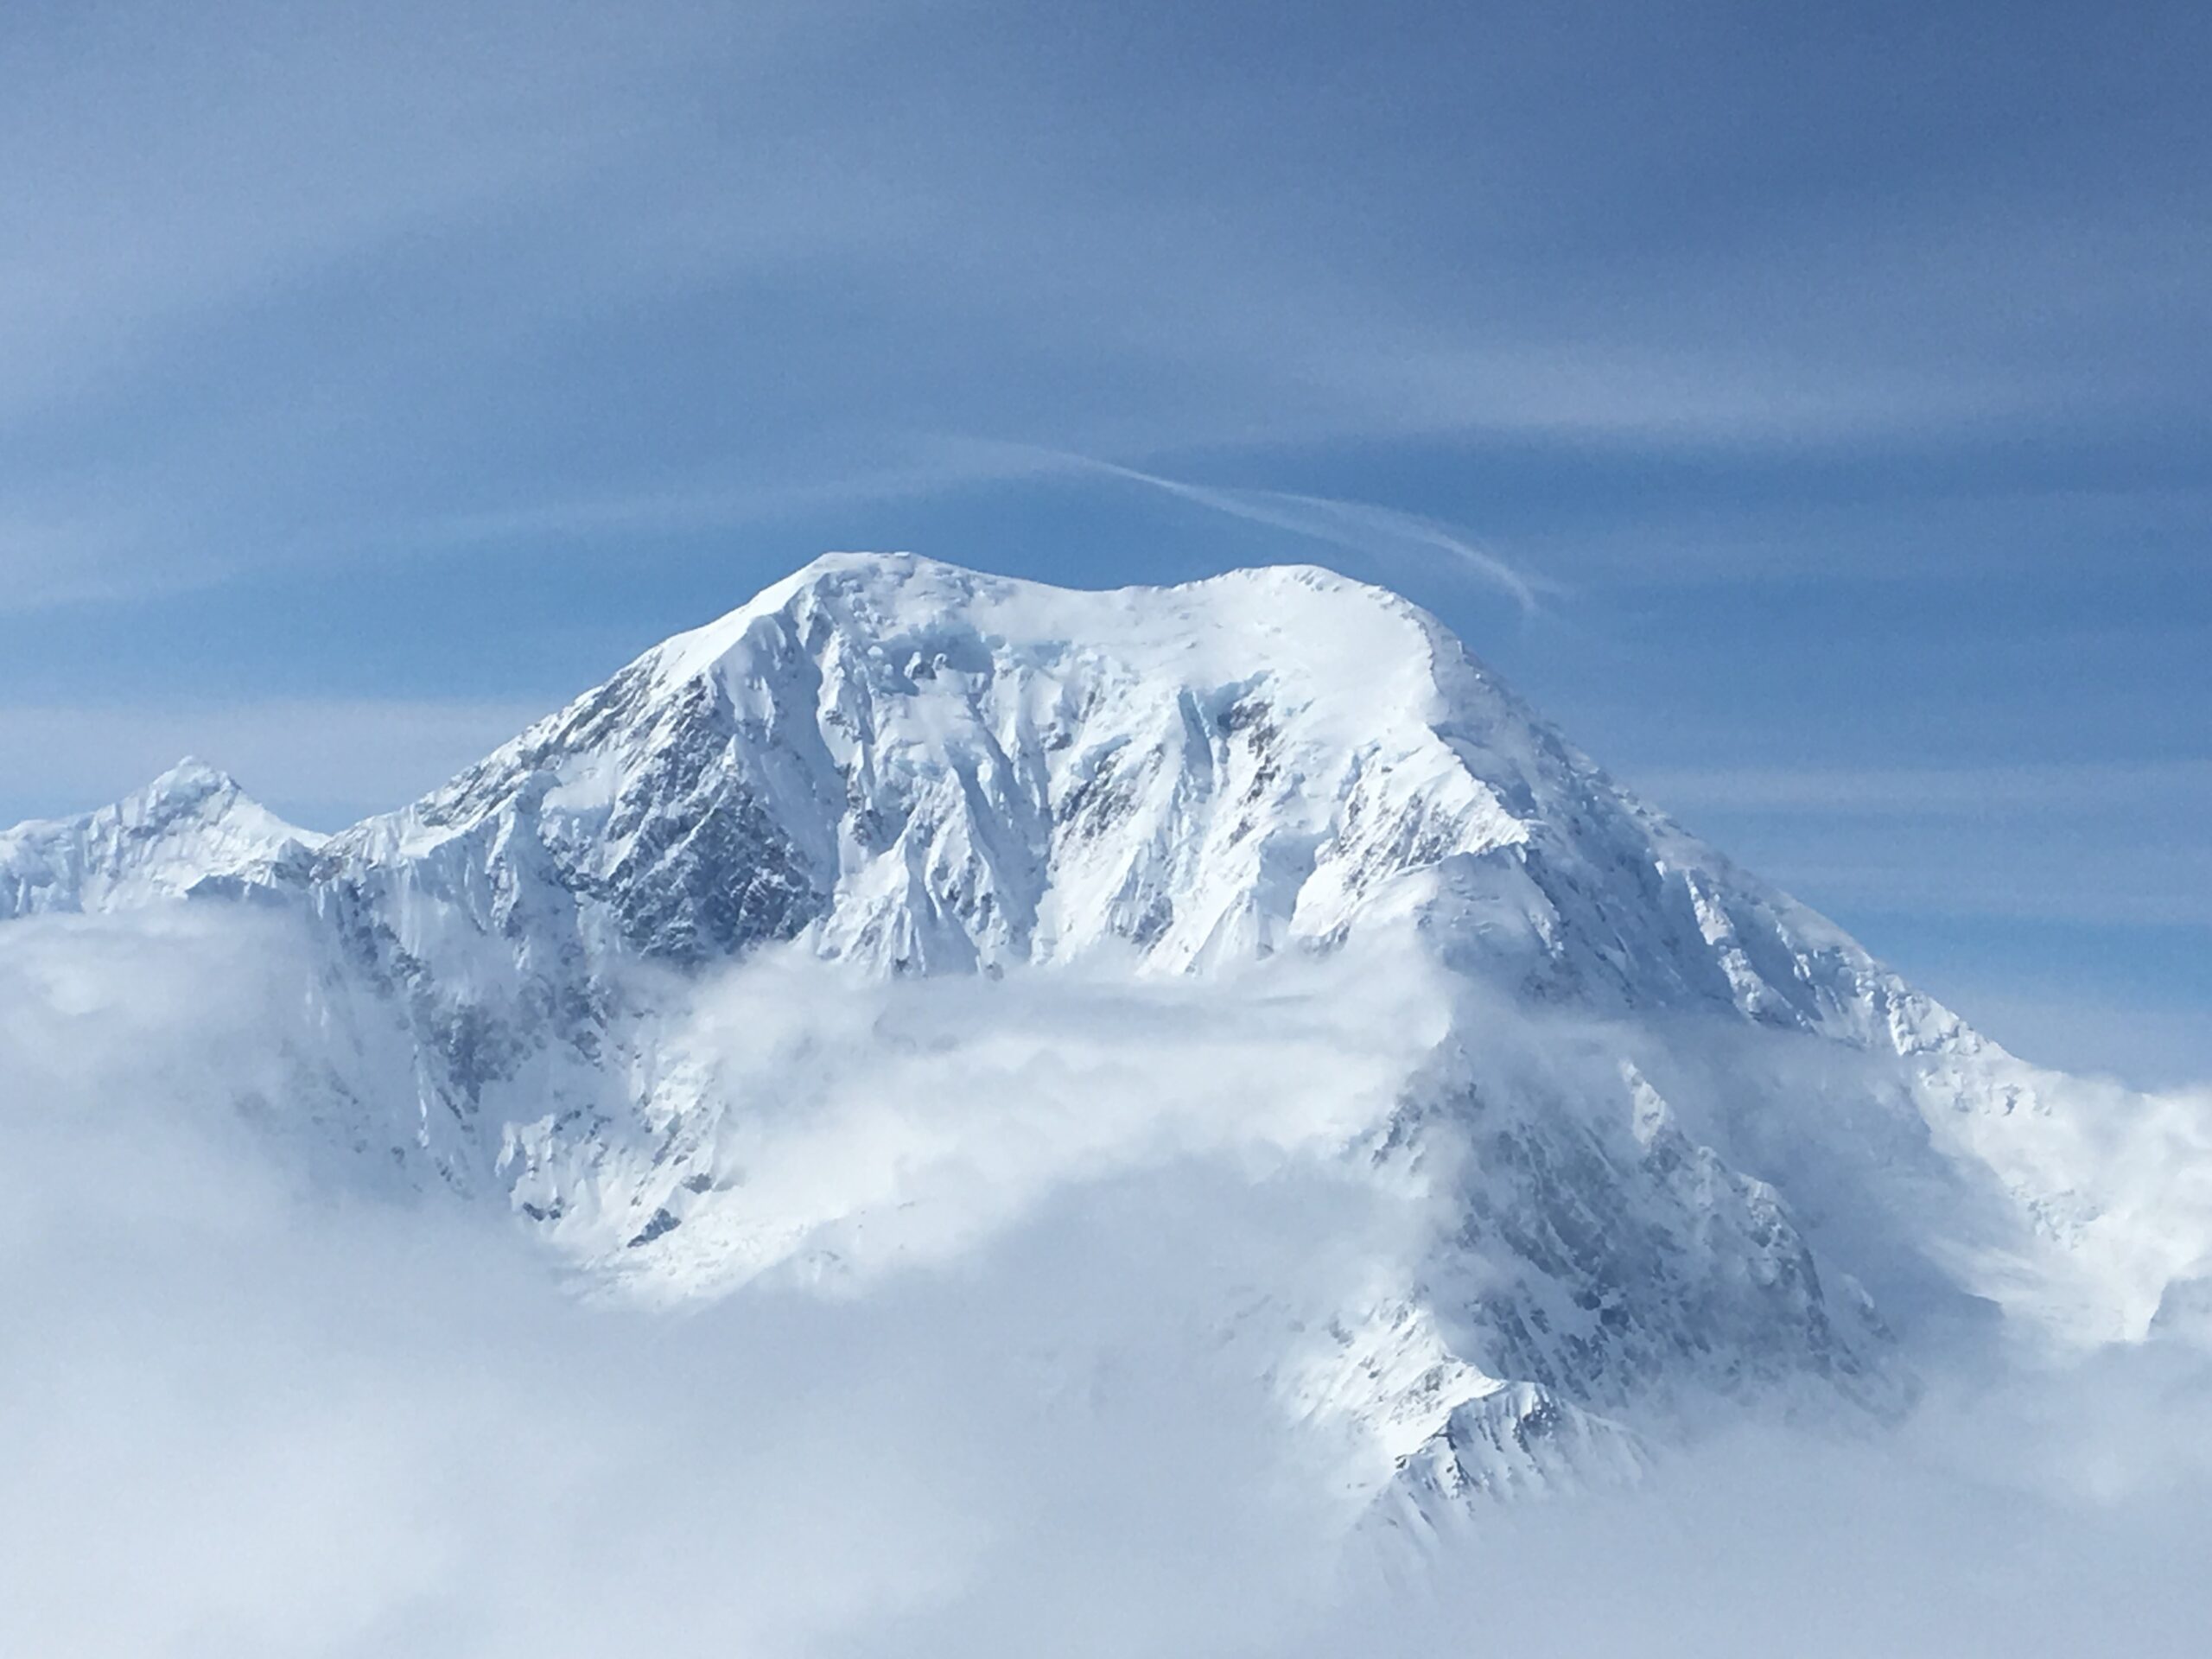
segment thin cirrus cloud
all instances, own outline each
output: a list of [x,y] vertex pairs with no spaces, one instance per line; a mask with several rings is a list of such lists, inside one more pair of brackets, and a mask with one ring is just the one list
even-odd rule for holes
[[1687,810],[1840,813],[1854,815],[1980,815],[1993,810],[2045,807],[2182,805],[2185,801],[2212,808],[2212,760],[2194,759],[2135,763],[2033,764],[2000,766],[1844,768],[1840,767],[1740,767],[1662,770],[1642,774],[1639,781],[1654,798]]
[[940,437],[919,447],[925,459],[827,480],[787,480],[752,488],[683,489],[572,499],[470,512],[422,525],[394,528],[388,536],[416,544],[459,546],[634,533],[645,535],[736,528],[834,504],[913,499],[990,484],[1072,479],[1132,484],[1203,510],[1346,551],[1390,573],[1443,570],[1478,581],[1508,595],[1527,613],[1567,589],[1510,560],[1466,530],[1381,504],[1276,489],[1207,484],[1077,452],[1011,442]]
[[1071,474],[1133,484],[1199,508],[1342,550],[1402,573],[1409,563],[1418,569],[1443,569],[1478,580],[1510,595],[1525,613],[1537,609],[1540,595],[1563,591],[1537,575],[1523,570],[1468,532],[1426,517],[1377,504],[1281,490],[1205,484],[1071,451],[1008,442],[953,438],[933,446],[950,456],[1006,457],[1008,471]]
[[2212,857],[2198,829],[2212,809],[2212,759],[2183,759],[1999,766],[1861,767],[1738,766],[1645,770],[1634,776],[1638,791],[1810,902],[1846,911],[2147,930],[2212,929]]
[[[108,535],[111,560],[148,577],[341,556],[352,490],[431,524],[482,512],[467,497],[649,494],[659,461],[709,447],[759,475],[800,448],[825,491],[869,486],[852,450],[928,423],[1020,434],[1090,454],[1436,436],[1767,448],[1940,435],[2118,403],[2187,382],[2147,322],[2118,336],[2072,246],[1973,126],[1939,124],[1955,166],[1993,173],[2009,207],[1966,233],[1917,174],[1878,200],[1829,187],[1816,226],[1738,177],[1733,226],[1700,238],[1651,217],[1729,150],[1696,99],[1742,80],[1741,44],[1701,32],[1643,44],[1673,55],[1680,106],[1571,29],[1519,26],[1491,53],[1402,64],[1404,95],[1434,120],[1394,128],[1317,73],[1328,28],[1262,44],[1277,73],[1197,89],[1175,75],[1135,76],[1098,41],[980,29],[977,16],[866,5],[750,13],[743,28],[654,10],[619,30],[567,10],[550,29],[497,6],[416,31],[314,22],[230,5],[191,30],[138,17],[54,41],[16,24],[40,82],[5,118],[12,153],[60,160],[6,179],[22,252],[5,274],[16,412],[68,416],[11,486],[7,516],[79,528],[121,511],[143,533]],[[2096,243],[2129,249],[2128,270],[2171,271],[2181,251],[2171,183],[2154,179],[2095,199]],[[1784,141],[1830,167],[1864,142],[1752,85],[1749,116],[1770,115]],[[1332,532],[1332,506],[1216,490],[1211,505]],[[1521,84],[1573,60],[1592,89],[1561,110],[1533,106]],[[1161,48],[1204,46],[1207,25],[1140,11],[1129,26]],[[1298,142],[1281,118],[1309,99],[1335,123],[1329,147]],[[1066,121],[1071,89],[1083,106],[1128,111],[1103,148]],[[2164,283],[2130,314],[2187,323],[2186,287]],[[1421,514],[1389,524],[1370,514],[1351,535],[1419,540]],[[2078,339],[2120,340],[2085,383]],[[18,592],[82,592],[53,571]],[[1441,172],[1462,182],[1457,202],[1421,183]]]

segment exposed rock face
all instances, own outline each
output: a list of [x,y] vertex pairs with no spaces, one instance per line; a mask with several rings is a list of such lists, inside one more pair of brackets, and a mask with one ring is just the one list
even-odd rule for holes
[[1281,1369],[1293,1408],[1356,1425],[1372,1456],[1366,1485],[1416,1510],[1639,1463],[1643,1442],[1710,1395],[1894,1413],[1913,1385],[1876,1296],[2000,1300],[2022,1318],[2090,1337],[2133,1333],[2206,1247],[2202,1228],[2147,1230],[2101,1195],[2071,1083],[2024,1068],[1881,968],[1829,923],[1751,878],[1620,790],[1502,687],[1434,620],[1395,596],[1311,568],[1240,572],[1183,588],[1077,594],[900,556],[823,559],[717,622],[667,642],[430,796],[315,846],[202,770],[175,772],[118,809],[0,837],[0,913],[119,906],[181,893],[289,894],[328,952],[299,1062],[297,1116],[385,1173],[499,1198],[573,1255],[665,1288],[725,1287],[808,1236],[762,1223],[716,1152],[745,1110],[666,1017],[702,970],[780,948],[871,979],[1065,968],[1205,979],[1377,943],[1418,954],[1456,988],[1457,1012],[1387,1122],[1341,1151],[1440,1216],[1427,1252]]

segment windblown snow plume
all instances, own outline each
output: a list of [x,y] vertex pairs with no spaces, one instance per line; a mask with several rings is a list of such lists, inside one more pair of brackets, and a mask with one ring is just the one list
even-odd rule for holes
[[904,557],[826,559],[710,626],[664,645],[425,799],[323,841],[280,824],[208,768],[183,767],[118,808],[0,835],[0,1095],[18,1177],[0,1232],[10,1329],[32,1334],[1,1382],[0,1647],[40,1653],[1425,1653],[1437,1650],[1751,1652],[1779,1624],[1809,1652],[2070,1652],[2133,1605],[2133,1650],[2190,1652],[2202,1600],[2157,1585],[2206,1542],[2206,1361],[2212,1330],[2212,1102],[2059,1077],[2007,1056],[1799,906],[1624,794],[1419,611],[1319,570],[1247,572],[1183,589],[1070,594]]

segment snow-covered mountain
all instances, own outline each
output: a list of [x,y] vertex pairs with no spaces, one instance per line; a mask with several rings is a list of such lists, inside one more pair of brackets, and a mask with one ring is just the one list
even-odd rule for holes
[[1246,570],[1177,588],[1069,592],[903,556],[832,556],[715,622],[666,642],[428,797],[315,845],[202,769],[181,768],[117,809],[0,837],[0,915],[225,895],[283,897],[302,918],[322,969],[283,1029],[293,1084],[265,1116],[330,1169],[502,1203],[572,1261],[644,1294],[716,1294],[766,1272],[838,1273],[918,1203],[916,1149],[877,1167],[847,1149],[779,1163],[761,1125],[756,1067],[779,1063],[776,1020],[733,968],[802,963],[823,998],[903,980],[976,982],[962,1016],[984,1021],[1025,983],[1179,987],[1230,1021],[1307,969],[1371,985],[1412,975],[1434,1024],[1405,1008],[1402,1076],[1370,1109],[1246,1128],[1271,1145],[1296,1140],[1402,1209],[1415,1240],[1342,1306],[1284,1311],[1254,1361],[1278,1378],[1286,1410],[1344,1439],[1349,1485],[1379,1510],[1421,1521],[1468,1496],[1633,1467],[1719,1397],[1750,1408],[1895,1414],[1910,1404],[1916,1343],[1976,1320],[2058,1344],[2132,1338],[2212,1267],[2202,1124],[2167,1103],[2035,1071],[1884,969],[1833,925],[1745,874],[1610,782],[1425,613],[1394,595],[1310,567]]
[[124,800],[73,819],[29,822],[0,834],[0,919],[39,913],[108,910],[216,889],[232,895],[300,880],[321,836],[285,823],[244,794],[234,779],[188,758]]

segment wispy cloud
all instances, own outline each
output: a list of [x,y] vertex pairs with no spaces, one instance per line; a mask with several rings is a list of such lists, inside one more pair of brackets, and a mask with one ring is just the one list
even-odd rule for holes
[[2098,814],[2116,806],[2212,804],[2212,759],[2131,763],[2042,764],[1956,767],[1733,767],[1662,769],[1638,774],[1637,784],[1656,800],[1681,810],[1722,810],[1732,811],[1865,815],[1980,815],[1998,810],[2056,807]]
[[[1986,991],[2008,975],[2024,983],[2033,970],[2018,944],[2023,936],[2068,963],[2077,1006],[2113,1000],[2120,983],[2133,987],[2136,1013],[2187,1008],[2201,1025],[2202,975],[2185,967],[2196,950],[2185,942],[2212,926],[2212,846],[2202,829],[2212,814],[2212,759],[2181,759],[1952,766],[1751,766],[1635,769],[1624,779],[1638,793],[1805,901],[1835,916],[1880,956],[1904,947],[1928,949],[1930,938],[1997,940],[1972,978]],[[2131,942],[2112,957],[2062,943],[2087,931],[2093,937],[2125,931]],[[1993,1033],[2034,1053],[2033,1027],[2004,1027]],[[2104,1061],[2135,1074],[2110,1044]]]
[[1510,594],[1527,612],[1537,609],[1540,593],[1560,591],[1556,586],[1518,567],[1465,531],[1431,518],[1378,504],[1265,488],[1217,486],[1173,477],[1086,454],[1026,444],[957,439],[944,446],[953,454],[966,450],[1033,458],[1035,470],[1089,474],[1138,485],[1208,510],[1338,548],[1381,563],[1431,570],[1440,568],[1478,579]]
[[[1994,830],[1973,837],[1945,838],[1924,830],[1899,839],[1893,848],[1868,848],[1864,836],[1794,837],[1789,849],[1770,849],[1758,860],[1761,872],[1808,902],[1850,921],[1859,915],[2075,925],[2094,928],[2212,930],[2212,852],[2200,846],[2133,842],[2104,853]],[[1881,935],[1861,931],[1879,949]]]
[[[925,499],[984,484],[1005,482],[1066,470],[1054,452],[1012,445],[930,446],[928,453],[876,463],[858,461],[829,471],[803,468],[795,462],[760,470],[735,457],[714,470],[734,481],[710,486],[689,482],[660,487],[586,494],[560,493],[533,501],[349,532],[346,539],[355,547],[430,549],[625,535],[652,536],[735,528],[854,505]],[[758,470],[769,474],[757,482],[746,480]]]
[[[652,5],[617,29],[564,5],[558,27],[497,3],[340,22],[228,0],[179,22],[127,7],[73,35],[11,17],[6,42],[26,91],[0,117],[5,154],[67,161],[0,171],[13,254],[0,270],[6,420],[33,441],[0,494],[0,516],[77,523],[112,508],[145,533],[111,538],[125,574],[219,570],[345,555],[302,524],[345,524],[361,499],[429,522],[468,516],[482,500],[649,497],[657,479],[718,454],[753,480],[782,479],[795,450],[832,486],[853,449],[926,425],[1014,433],[1091,455],[1157,455],[1205,445],[1412,439],[1764,448],[1961,432],[2056,407],[2146,407],[2202,378],[2145,349],[2089,378],[2036,321],[2096,308],[2073,252],[2088,241],[2130,250],[2119,268],[2158,273],[2167,340],[2194,340],[2183,212],[2156,193],[2104,197],[2094,239],[2019,211],[1962,235],[1948,200],[1777,224],[1748,181],[1732,235],[1678,238],[1638,188],[1712,175],[1718,135],[1669,111],[1595,178],[1568,136],[1625,135],[1619,105],[1522,108],[1517,87],[1548,81],[1446,36],[1449,93],[1408,62],[1402,89],[1430,118],[1373,127],[1370,109],[1329,104],[1334,138],[1281,175],[1226,143],[1197,158],[1165,134],[1310,125],[1315,111],[1266,76],[1191,90],[1011,24],[896,5],[754,6],[735,22]],[[1128,479],[1333,545],[1446,556],[1528,594],[1527,543],[1511,560],[1456,527],[1318,496],[1225,487],[1129,468]],[[1734,41],[1668,42],[1684,85],[1726,84]],[[1527,59],[1591,68],[1578,32],[1534,27]],[[1153,16],[1162,59],[1202,60],[1203,23]],[[1433,181],[1479,155],[1470,211],[1439,211]],[[1103,147],[1066,124],[1071,102],[1123,115]],[[1262,47],[1301,70],[1295,30]],[[1854,123],[1808,137],[1848,148]],[[2021,291],[1992,304],[1992,271]]]
[[[1325,995],[1344,963],[1309,964],[1318,1002],[1275,998],[1253,1023],[1162,985],[1108,1010],[1122,1036],[1105,1051],[1058,1041],[1065,1022],[1096,1035],[1097,1005],[1073,982],[1013,1001],[982,984],[877,987],[878,1010],[791,988],[779,1004],[790,1065],[749,1073],[742,1116],[767,1139],[769,1185],[836,1215],[907,1135],[873,1272],[758,1284],[681,1316],[570,1297],[512,1230],[435,1192],[389,1205],[309,1178],[323,1124],[283,1105],[301,1074],[283,1039],[319,965],[280,916],[186,908],[129,918],[45,918],[0,930],[0,1097],[15,1187],[0,1216],[0,1319],[37,1337],[35,1362],[0,1366],[0,1412],[13,1425],[0,1487],[0,1649],[64,1659],[145,1653],[512,1659],[594,1650],[815,1656],[1426,1656],[1464,1649],[1471,1630],[1499,1652],[1701,1658],[1770,1652],[1781,1629],[1808,1659],[1995,1652],[2035,1659],[2107,1650],[2192,1658],[2202,1650],[2212,1389],[2185,1328],[1992,1388],[1939,1370],[1915,1421],[1875,1440],[1798,1425],[1713,1436],[1658,1468],[1642,1491],[1498,1508],[1421,1559],[1394,1527],[1349,1543],[1332,1448],[1288,1421],[1265,1357],[1319,1334],[1375,1262],[1408,1260],[1412,1242],[1351,1166],[1158,1131],[1181,1117],[1330,1122],[1405,1061],[1403,1031]],[[1009,1160],[1026,1174],[1020,1213],[912,1245],[925,1217],[992,1195]],[[1398,1006],[1389,976],[1358,976],[1351,1003]],[[760,1033],[741,1019],[733,1037],[757,1061]]]
[[362,539],[391,546],[445,547],[624,534],[654,535],[738,527],[846,504],[922,499],[988,484],[1073,477],[1133,484],[1205,510],[1344,550],[1402,572],[1446,570],[1503,591],[1527,612],[1565,588],[1518,565],[1462,527],[1385,505],[1302,493],[1204,483],[1062,448],[1009,441],[938,438],[916,445],[914,460],[830,476],[779,480],[754,486],[659,490],[567,498],[478,512],[365,534]]

